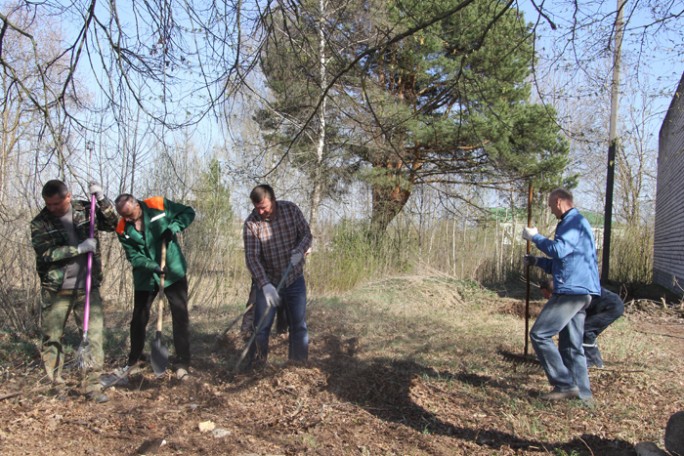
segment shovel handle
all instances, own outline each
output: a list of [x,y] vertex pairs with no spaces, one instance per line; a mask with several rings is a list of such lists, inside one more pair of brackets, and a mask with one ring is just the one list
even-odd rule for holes
[[[527,356],[529,351],[529,331],[530,309],[530,265],[528,264],[525,269],[526,283],[525,319],[524,355]],[[527,216],[527,227],[532,227],[532,213],[533,191],[532,181],[530,180],[528,183]],[[526,245],[526,254],[529,255],[531,251],[531,243],[528,238]]]
[[[251,336],[249,340],[243,350],[240,357],[237,362],[233,371],[237,372],[242,362],[247,355],[251,346],[254,342],[257,334],[258,333],[271,309],[268,305],[265,313],[262,315]],[[293,267],[293,263],[289,262],[288,265],[283,273],[280,281],[276,289],[278,291],[280,291],[284,285],[287,278]]]
[[[167,247],[165,241],[162,241],[160,266],[162,270],[162,274],[160,276],[160,282],[159,293],[163,295],[164,293],[164,282],[165,278],[164,269],[166,265],[166,253]],[[157,305],[158,307],[158,313],[156,327],[157,332],[162,332],[163,308],[163,297],[161,295]]]
[[[89,326],[90,302],[90,298],[92,286],[93,252],[88,252],[87,255],[86,278],[85,287],[85,300],[83,320],[83,325],[84,339],[87,335]],[[94,238],[95,220],[95,210],[96,198],[94,194],[90,197],[90,203],[89,212],[90,216],[89,223],[89,237]]]
[[276,290],[280,291],[284,285],[289,274],[293,266],[293,263],[289,262],[287,267],[283,273],[281,279],[278,284]]

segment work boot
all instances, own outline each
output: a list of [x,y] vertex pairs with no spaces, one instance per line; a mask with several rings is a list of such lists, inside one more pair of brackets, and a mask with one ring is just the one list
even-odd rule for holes
[[129,380],[129,376],[138,373],[143,369],[136,365],[134,366],[125,365],[123,367],[115,369],[112,373],[108,374],[102,374],[100,377],[100,385],[106,388],[117,385],[124,386],[128,384]]
[[62,369],[60,368],[56,368],[52,369],[45,366],[47,377],[50,383],[57,385],[64,384],[66,383],[64,379],[61,374]]
[[556,388],[551,392],[543,395],[540,397],[544,400],[551,401],[559,401],[569,399],[574,399],[579,398],[579,389],[576,387],[574,387],[569,389],[563,390]]
[[48,390],[47,395],[55,398],[61,401],[67,401],[69,394],[69,389],[65,383],[57,383],[53,381],[50,389]]
[[88,400],[98,404],[105,403],[109,401],[109,399],[107,395],[101,391],[92,391],[88,393],[87,392],[86,396]]
[[181,367],[180,367],[176,370],[175,374],[177,379],[181,381],[185,381],[189,379],[190,375],[187,368]]
[[596,343],[591,344],[583,344],[583,347],[587,363],[587,368],[596,368],[600,369],[604,368],[604,364],[601,356],[600,351]]
[[86,378],[87,385],[86,383],[85,394],[87,399],[95,403],[103,403],[108,401],[109,399],[106,394],[103,393],[103,388],[100,383],[99,375],[93,375]]
[[131,366],[127,364],[120,368],[115,369],[113,373],[119,377],[126,377],[132,373],[133,373],[133,366]]

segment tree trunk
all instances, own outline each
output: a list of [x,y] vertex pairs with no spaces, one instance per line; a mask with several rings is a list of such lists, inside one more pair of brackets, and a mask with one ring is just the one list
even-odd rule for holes
[[378,239],[382,238],[391,222],[401,211],[407,202],[411,194],[410,188],[398,182],[392,185],[382,184],[372,184],[372,206],[371,225],[372,235]]
[[310,203],[311,204],[309,222],[310,228],[315,238],[318,228],[318,212],[321,200],[323,181],[322,171],[326,137],[326,99],[324,95],[324,91],[327,85],[325,39],[324,28],[326,13],[325,0],[319,0],[319,57],[320,85],[321,95],[324,96],[319,111],[319,132],[315,168],[313,174],[313,179]]

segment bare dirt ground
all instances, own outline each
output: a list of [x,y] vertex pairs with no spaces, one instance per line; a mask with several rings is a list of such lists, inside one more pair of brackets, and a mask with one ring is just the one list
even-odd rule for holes
[[[632,455],[634,444],[646,440],[661,444],[667,417],[684,408],[684,322],[682,311],[649,304],[628,305],[627,313],[601,340],[607,369],[590,371],[597,407],[589,410],[572,401],[556,404],[543,403],[537,396],[549,389],[539,365],[512,355],[522,354],[524,322],[516,313],[521,300],[497,295],[476,286],[442,279],[410,277],[377,282],[341,296],[320,298],[309,303],[310,365],[288,366],[286,338],[272,338],[271,363],[261,371],[235,374],[232,369],[244,343],[235,330],[216,343],[216,335],[239,313],[238,307],[216,311],[193,310],[193,378],[181,383],[170,374],[157,380],[149,369],[131,377],[129,384],[108,389],[109,403],[90,404],[78,393],[77,372],[70,372],[67,393],[54,391],[44,379],[35,347],[22,335],[1,333],[0,455],[46,454],[51,455],[288,455],[508,455],[531,454],[572,455]],[[110,334],[108,368],[112,369],[124,361],[127,314],[109,312]],[[170,334],[164,340],[171,347]]]

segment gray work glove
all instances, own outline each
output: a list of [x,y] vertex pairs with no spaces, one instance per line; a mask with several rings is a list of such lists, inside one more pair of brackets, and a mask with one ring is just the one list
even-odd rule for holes
[[523,239],[531,241],[534,236],[538,234],[538,231],[536,227],[525,227],[524,229],[523,227],[522,235]]
[[162,269],[159,265],[157,265],[154,270],[154,274],[155,273],[161,276],[162,275],[164,275],[166,271],[164,270],[167,268]]
[[267,305],[270,307],[278,307],[280,304],[280,298],[278,292],[274,286],[271,283],[267,283],[262,289],[266,299]]
[[102,201],[105,197],[102,187],[97,183],[95,182],[91,182],[89,186],[89,192],[91,195],[95,195],[97,202]]
[[78,254],[81,254],[89,252],[95,252],[97,247],[97,242],[95,238],[89,238],[78,244],[77,248],[78,250]]
[[536,266],[537,262],[537,257],[532,255],[526,254],[528,255],[524,255],[523,260],[523,264],[526,266]]
[[303,257],[302,253],[301,253],[297,251],[293,251],[292,256],[291,254],[290,262],[291,264],[296,266],[298,264],[302,261]]

